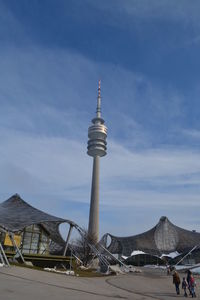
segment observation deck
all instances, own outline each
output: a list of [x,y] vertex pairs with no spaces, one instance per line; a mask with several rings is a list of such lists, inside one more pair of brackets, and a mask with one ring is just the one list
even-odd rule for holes
[[93,125],[90,126],[88,130],[88,136],[89,140],[88,141],[88,145],[87,150],[88,148],[87,154],[90,156],[94,157],[98,156],[101,157],[106,155],[107,153],[106,154],[107,146],[106,148],[107,142],[106,143],[107,134],[107,128],[104,124],[105,122],[101,117],[101,104],[100,85],[100,80],[99,83],[97,105],[96,116],[92,121]]

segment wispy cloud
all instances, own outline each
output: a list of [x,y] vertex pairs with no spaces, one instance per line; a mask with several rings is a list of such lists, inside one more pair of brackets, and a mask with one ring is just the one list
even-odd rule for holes
[[[200,169],[200,163],[198,163],[200,153],[191,149],[182,149],[178,147],[166,149],[165,148],[155,149],[157,148],[135,152],[137,151],[130,151],[122,146],[118,144],[112,143],[110,146],[110,156],[109,161],[115,162],[111,169],[108,167],[106,170],[106,174],[109,174],[110,170],[112,170],[113,174],[118,174],[124,172],[128,178],[136,178],[161,177],[159,178],[170,176],[174,177],[198,172]],[[108,162],[105,164],[108,165]]]
[[188,137],[196,139],[200,139],[200,131],[195,129],[184,129],[183,128],[182,133]]
[[[2,175],[1,173],[2,190],[7,191],[16,189],[26,192],[33,193],[37,188],[37,193],[59,195],[74,201],[88,203],[88,199],[90,187],[91,171],[91,160],[86,154],[85,144],[69,138],[36,136],[25,133],[4,131],[1,135],[1,148],[0,150]],[[189,194],[195,193],[195,189],[200,188],[199,182],[200,174],[200,152],[189,149],[185,150],[177,149],[150,149],[138,152],[129,150],[116,142],[110,141],[108,158],[102,159],[102,193],[106,195],[105,204],[112,204],[113,200],[118,205],[136,205],[137,201],[136,192],[140,194],[139,201],[141,205],[141,197],[145,202],[147,193],[157,193],[158,200],[163,189],[163,197],[168,201],[172,194],[177,198],[181,196],[187,197],[183,186],[187,185],[190,186]],[[126,199],[121,203],[122,193]],[[141,190],[145,190],[144,194]]]
[[[63,138],[30,136],[21,132],[4,132],[5,136],[1,134],[0,165],[2,171],[0,176],[1,190],[1,197],[8,197],[13,193],[18,192],[27,200],[37,207],[73,220],[86,227],[90,194],[90,188],[92,160],[85,154],[85,145],[74,140]],[[169,150],[162,149],[137,152],[128,150],[115,142],[109,142],[109,155],[101,161],[101,204],[102,234],[107,222],[103,214],[111,212],[113,219],[120,218],[121,210],[134,214],[135,210],[141,211],[148,215],[150,209],[155,210],[153,216],[149,218],[149,224],[156,218],[163,214],[174,216],[172,211],[179,211],[193,208],[196,210],[199,206],[199,196],[197,192],[200,188],[199,182],[200,176],[199,153],[189,149],[181,151],[177,149]],[[111,219],[109,229],[116,233],[116,227]],[[85,205],[80,212],[76,208]],[[140,228],[146,228],[144,223]],[[135,228],[132,232],[138,232]]]
[[[200,8],[200,4],[198,0],[193,1],[192,3],[186,0],[181,1],[177,0],[171,1],[165,0],[161,1],[155,0],[150,1],[146,0],[141,1],[135,0],[129,0],[125,1],[121,0],[113,0],[101,3],[96,1],[87,0],[90,5],[96,8],[97,11],[103,11],[101,21],[109,26],[115,27],[119,29],[125,29],[133,32],[137,32],[141,39],[146,38],[145,34],[149,27],[150,29],[149,33],[156,39],[151,39],[152,44],[160,39],[160,34],[168,35],[168,28],[171,27],[171,33],[168,37],[168,39],[162,38],[163,51],[164,55],[162,59],[166,59],[167,55],[172,52],[177,48],[180,49],[186,48],[191,45],[199,44],[199,25],[200,17],[198,12]],[[177,34],[173,28],[177,28],[179,26],[182,30]],[[160,44],[156,47],[162,47]],[[161,29],[162,33],[158,34]],[[159,51],[159,56],[162,54]],[[148,44],[148,39],[146,41]]]
[[[99,3],[88,0],[90,4],[95,6],[102,10],[109,11],[113,17],[115,14],[115,18],[122,16],[124,13],[134,18],[132,22],[141,18],[161,18],[166,20],[183,21],[186,25],[186,22],[192,21],[197,25],[199,18],[198,10],[200,6],[198,1],[193,1],[192,4],[186,0],[180,1],[176,0],[172,1],[165,0],[161,1],[153,0],[150,2],[147,0],[140,1],[134,0],[129,0],[125,1],[121,0],[112,0],[108,2]],[[118,27],[123,24],[118,23]]]

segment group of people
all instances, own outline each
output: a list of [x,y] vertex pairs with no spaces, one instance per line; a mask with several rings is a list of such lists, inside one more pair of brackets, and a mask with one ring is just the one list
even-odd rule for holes
[[184,292],[184,296],[186,297],[188,296],[188,292],[192,297],[196,297],[195,289],[196,283],[193,275],[191,271],[189,269],[187,272],[187,277],[183,277],[182,282],[182,283],[179,275],[177,271],[175,270],[174,269],[172,274],[173,276],[173,283],[175,286],[177,295],[181,294],[180,293],[180,283]]

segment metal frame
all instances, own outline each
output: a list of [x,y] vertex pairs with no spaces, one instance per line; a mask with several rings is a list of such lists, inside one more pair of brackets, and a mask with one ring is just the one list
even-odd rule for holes
[[9,236],[12,242],[14,249],[15,247],[16,253],[18,253],[24,264],[26,264],[26,263],[22,254],[22,253],[18,247],[14,239],[14,234],[13,233],[9,233]]
[[10,264],[8,260],[2,245],[0,242],[0,258],[2,262],[3,265],[6,266],[10,267]]

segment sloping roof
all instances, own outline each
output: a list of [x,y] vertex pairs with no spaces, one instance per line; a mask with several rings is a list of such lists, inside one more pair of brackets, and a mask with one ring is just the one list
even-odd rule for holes
[[7,200],[1,203],[0,204],[0,227],[8,231],[12,232],[16,232],[21,231],[26,227],[33,224],[38,224],[43,226],[49,233],[52,240],[59,243],[64,243],[64,242],[59,232],[59,224],[66,222],[73,225],[75,224],[71,221],[56,217],[46,213],[33,207],[22,199],[17,193]]
[[108,233],[103,236],[101,241],[105,244],[109,236],[111,239],[111,243],[106,247],[111,253],[115,253],[122,254],[126,256],[129,256],[133,250],[140,250],[145,252],[151,254],[159,255],[163,253],[169,253],[174,251],[183,252],[189,250],[193,247],[200,244],[200,233],[195,232],[183,229],[173,224],[169,221],[167,217],[161,217],[157,225],[148,231],[137,235],[126,237],[120,237],[114,236]]

